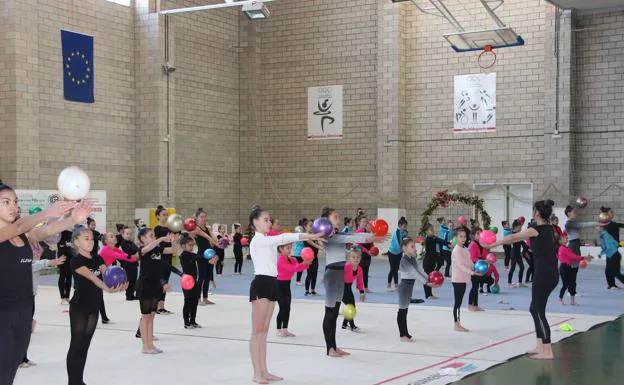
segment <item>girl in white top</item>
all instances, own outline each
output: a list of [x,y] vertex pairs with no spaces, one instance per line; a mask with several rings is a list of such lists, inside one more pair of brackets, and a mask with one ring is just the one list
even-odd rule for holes
[[250,253],[254,266],[255,276],[250,287],[250,301],[252,305],[252,333],[250,339],[250,351],[254,372],[253,382],[260,384],[268,384],[273,381],[279,381],[283,379],[268,372],[266,355],[268,330],[277,298],[277,259],[278,255],[277,246],[304,240],[314,240],[323,241],[323,234],[292,234],[288,233],[272,236],[266,235],[271,228],[270,214],[257,205],[252,209],[249,219],[249,226],[255,230],[255,234],[250,243]]

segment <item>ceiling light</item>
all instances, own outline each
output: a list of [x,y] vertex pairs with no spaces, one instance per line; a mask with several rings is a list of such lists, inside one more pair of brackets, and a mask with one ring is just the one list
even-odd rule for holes
[[270,16],[270,12],[266,6],[263,2],[255,2],[243,5],[242,10],[250,20],[262,20],[267,18]]

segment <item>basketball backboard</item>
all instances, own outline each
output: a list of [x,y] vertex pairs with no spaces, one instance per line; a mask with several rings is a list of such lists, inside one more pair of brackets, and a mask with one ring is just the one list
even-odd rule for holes
[[515,33],[514,29],[507,27],[495,29],[476,31],[460,32],[445,34],[444,38],[450,43],[452,48],[457,52],[482,51],[487,46],[491,46],[492,49],[504,48],[524,45],[524,41],[522,37]]

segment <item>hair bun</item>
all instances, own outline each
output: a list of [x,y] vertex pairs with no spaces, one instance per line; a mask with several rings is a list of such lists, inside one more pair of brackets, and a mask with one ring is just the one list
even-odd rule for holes
[[160,205],[159,206],[158,204],[157,209],[164,209],[164,206]]
[[202,212],[204,211],[203,207],[200,207],[196,210]]
[[548,198],[545,202],[545,205],[553,207],[555,204],[555,202],[553,200],[549,199]]
[[258,204],[256,204],[252,206],[251,211],[256,211],[261,210],[261,206]]

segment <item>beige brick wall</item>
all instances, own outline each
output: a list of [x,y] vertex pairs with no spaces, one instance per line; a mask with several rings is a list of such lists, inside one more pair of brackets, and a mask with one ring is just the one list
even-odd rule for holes
[[[377,207],[405,207],[413,224],[435,190],[462,185],[465,192],[474,183],[534,183],[536,198],[548,190],[561,205],[578,193],[592,198],[591,211],[604,202],[621,211],[624,174],[619,154],[622,143],[623,58],[624,12],[564,16],[561,23],[560,114],[555,116],[554,8],[539,0],[508,1],[496,13],[526,39],[526,47],[498,50],[497,132],[485,134],[453,135],[453,75],[481,72],[474,54],[455,54],[441,36],[452,28],[444,20],[420,13],[410,4],[391,4],[387,0],[335,1],[281,1],[270,4],[271,19],[252,23],[234,9],[169,16],[170,61],[178,70],[169,76],[169,115],[167,111],[167,77],[162,70],[165,52],[165,18],[149,9],[159,2],[138,1],[130,8],[103,0],[0,1],[0,177],[22,188],[53,188],[58,170],[70,164],[80,164],[92,177],[94,189],[108,190],[109,225],[133,220],[134,208],[170,204],[187,216],[201,206],[208,210],[210,222],[244,221],[253,203],[261,203],[292,227],[297,217],[316,217],[323,205],[331,205],[350,216],[358,206],[373,214]],[[65,28],[95,36],[96,104],[89,105],[66,102],[62,97],[60,29]],[[307,87],[344,84],[344,140],[307,142]],[[457,0],[452,6],[467,30],[492,26],[481,6],[471,0]],[[162,3],[169,7],[205,4],[198,0],[179,0]],[[562,139],[550,138],[558,119]],[[170,145],[163,141],[169,128]],[[171,168],[167,179],[167,159]]]

